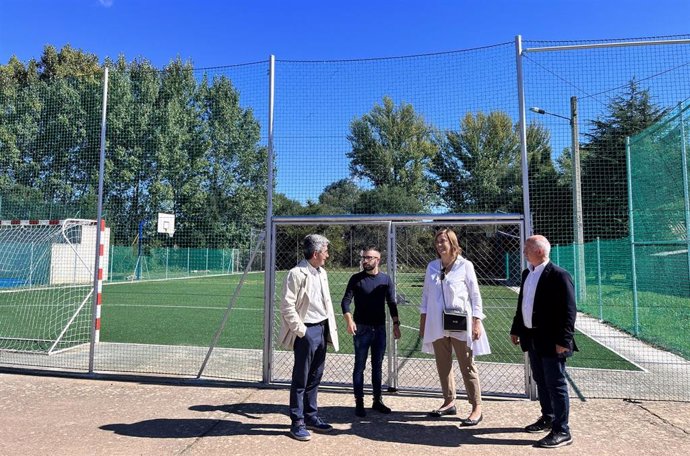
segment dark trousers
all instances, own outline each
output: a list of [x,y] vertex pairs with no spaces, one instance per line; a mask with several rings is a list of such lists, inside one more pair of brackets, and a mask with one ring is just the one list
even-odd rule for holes
[[569,413],[569,401],[568,388],[565,373],[565,357],[553,356],[542,356],[538,354],[533,350],[528,350],[531,367],[533,377],[536,383],[542,415],[552,419],[552,428],[554,432],[570,432],[568,423]]
[[318,411],[317,401],[318,387],[322,378],[326,354],[326,337],[327,325],[307,326],[306,336],[296,339],[293,347],[294,361],[290,394],[290,417],[293,423],[314,421]]
[[372,371],[372,385],[374,398],[381,398],[382,390],[382,364],[386,346],[386,330],[385,325],[373,325],[357,324],[357,329],[356,333],[353,337],[355,356],[355,364],[353,372],[353,380],[354,394],[356,398],[364,398],[364,375],[369,349],[371,349],[372,359],[371,363]]

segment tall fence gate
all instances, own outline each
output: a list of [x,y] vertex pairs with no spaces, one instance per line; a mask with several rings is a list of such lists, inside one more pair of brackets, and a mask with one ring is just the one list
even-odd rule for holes
[[[458,235],[464,256],[475,264],[487,317],[484,323],[492,348],[492,354],[477,358],[483,393],[495,395],[525,395],[528,390],[525,358],[521,351],[509,343],[509,332],[515,310],[521,267],[522,218],[518,215],[470,215],[299,217],[274,217],[274,238],[275,243],[271,281],[273,288],[269,307],[273,316],[271,329],[267,332],[272,338],[268,379],[274,383],[290,382],[293,354],[279,346],[276,341],[280,325],[279,306],[284,276],[302,257],[301,242],[305,235],[314,232],[323,233],[331,242],[329,249],[330,257],[326,265],[335,313],[340,316],[340,303],[350,276],[359,271],[361,250],[368,245],[378,245],[382,252],[381,269],[392,277],[395,285],[402,336],[397,342],[392,338],[392,328],[388,320],[389,340],[384,366],[388,366],[386,385],[393,390],[439,391],[439,383],[433,356],[422,353],[419,335],[419,309],[426,265],[436,257],[433,244],[434,234],[440,228],[451,227]],[[323,379],[325,383],[351,385],[354,361],[352,337],[346,333],[343,318],[337,318],[340,347],[339,353],[329,353]],[[368,366],[365,383],[371,370]]]

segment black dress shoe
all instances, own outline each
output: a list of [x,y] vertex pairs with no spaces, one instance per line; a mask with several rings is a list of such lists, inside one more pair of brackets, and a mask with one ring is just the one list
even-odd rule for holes
[[542,416],[534,423],[529,425],[524,428],[526,432],[531,433],[538,433],[552,430],[552,420],[548,417]]
[[465,427],[471,426],[475,426],[480,423],[483,419],[483,413],[479,418],[475,419],[466,418],[461,420],[460,426]]
[[372,404],[372,409],[384,414],[389,414],[391,413],[391,409],[385,405],[381,399],[374,399],[373,403]]
[[431,417],[437,418],[448,415],[455,415],[457,414],[457,410],[455,406],[453,404],[453,406],[445,408],[446,409],[437,409],[430,412],[429,415]]
[[560,432],[550,432],[547,436],[540,440],[535,444],[536,447],[547,448],[557,448],[569,445],[573,443],[573,439],[570,433]]

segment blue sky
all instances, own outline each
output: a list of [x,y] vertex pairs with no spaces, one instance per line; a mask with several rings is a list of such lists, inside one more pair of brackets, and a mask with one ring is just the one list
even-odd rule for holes
[[[192,61],[197,69],[266,61],[272,53],[279,61],[363,59],[437,53],[513,42],[515,35],[521,34],[524,40],[581,40],[679,35],[689,33],[690,1],[686,0],[447,0],[249,1],[207,0],[0,0],[0,62],[6,63],[13,54],[23,61],[40,57],[44,46],[50,43],[59,49],[67,44],[101,57],[146,58],[160,68],[176,57]],[[516,119],[514,77],[501,62],[514,63],[512,44],[501,50],[481,52],[484,57],[460,56],[399,63],[395,60],[338,64],[333,62],[315,66],[283,64],[279,69],[277,83],[292,90],[276,90],[276,144],[278,171],[278,190],[299,201],[315,200],[326,185],[348,175],[346,136],[349,122],[367,111],[385,95],[414,104],[415,108],[438,127],[453,128],[462,112],[504,108]],[[264,66],[232,68],[230,77],[240,90],[244,105],[253,106],[260,121],[265,125],[266,87]],[[586,93],[576,92],[566,83],[559,93],[544,81],[545,93],[528,86],[528,105],[537,104],[553,112],[567,113],[570,94],[582,97],[583,120],[588,112]],[[558,153],[571,141],[567,123],[544,115],[538,120],[550,126],[554,153]],[[323,171],[306,183],[301,179],[303,165],[322,153],[330,154]],[[624,82],[604,79],[600,70],[597,81],[608,88]],[[641,78],[660,70],[643,67],[634,74]],[[596,116],[606,100],[590,109],[590,119]],[[428,82],[435,77],[446,82]],[[558,77],[570,79],[569,73]],[[527,72],[536,68],[528,65]]]
[[124,54],[127,59],[146,57],[156,65],[164,65],[177,56],[192,60],[196,67],[209,67],[265,60],[271,53],[280,59],[300,60],[341,59],[397,56],[464,49],[509,41],[518,33],[528,40],[559,40],[613,38],[682,34],[689,32],[690,3],[686,0],[415,0],[280,1],[238,0],[0,0],[0,62],[6,63],[13,53],[23,60],[40,56],[43,46],[50,43],[59,48],[67,43],[102,57]]

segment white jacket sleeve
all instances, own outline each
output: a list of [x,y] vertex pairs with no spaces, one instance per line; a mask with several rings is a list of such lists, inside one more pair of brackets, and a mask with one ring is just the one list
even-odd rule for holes
[[465,279],[469,294],[470,301],[472,308],[472,316],[483,320],[486,316],[483,312],[483,304],[474,267],[474,266],[470,261],[466,261],[466,275]]
[[428,265],[425,274],[423,288],[420,308],[419,309],[420,314],[427,314],[428,305],[430,297],[431,278],[430,269]]
[[301,277],[301,273],[294,271],[290,271],[286,276],[283,284],[282,297],[280,305],[280,312],[283,319],[289,330],[294,333],[299,337],[303,337],[306,333],[306,328],[297,310],[297,305],[303,294],[306,283],[306,277]]

